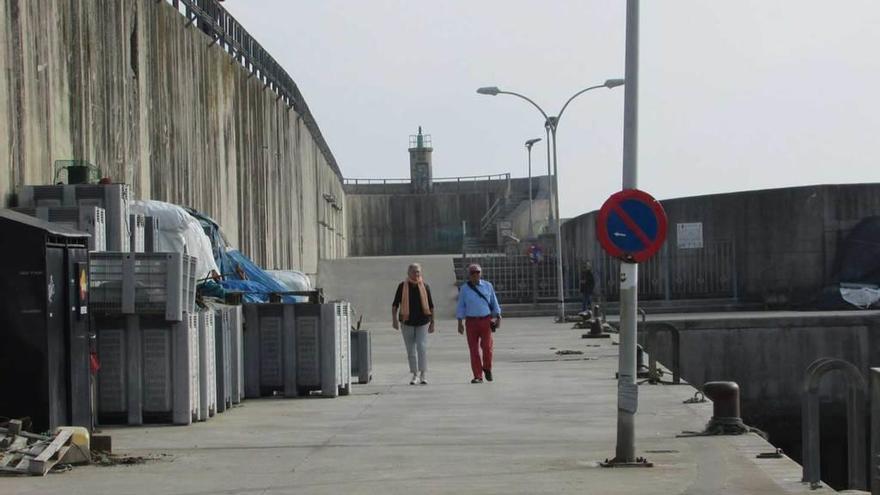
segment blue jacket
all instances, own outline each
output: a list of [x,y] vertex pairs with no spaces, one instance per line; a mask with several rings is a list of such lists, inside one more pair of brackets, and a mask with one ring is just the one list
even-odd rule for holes
[[[497,316],[501,314],[501,309],[493,287],[491,283],[481,279],[478,284],[474,287],[469,286],[468,283],[462,284],[460,288],[456,313],[456,319],[462,319],[469,317]],[[474,289],[478,290],[485,298],[485,300],[476,293]]]

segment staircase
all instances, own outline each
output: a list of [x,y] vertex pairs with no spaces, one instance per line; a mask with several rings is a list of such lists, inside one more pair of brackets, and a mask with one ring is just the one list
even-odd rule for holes
[[529,199],[528,193],[513,193],[505,197],[498,198],[481,219],[480,226],[480,243],[483,245],[497,246],[497,226],[499,222],[508,218],[521,203]]

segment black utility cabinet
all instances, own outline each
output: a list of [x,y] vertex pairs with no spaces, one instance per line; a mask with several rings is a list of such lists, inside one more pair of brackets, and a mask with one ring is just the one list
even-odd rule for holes
[[14,418],[31,417],[34,431],[45,431],[65,424],[92,428],[90,373],[90,327],[88,309],[88,248],[89,234],[77,231],[5,209],[0,209],[0,415]]

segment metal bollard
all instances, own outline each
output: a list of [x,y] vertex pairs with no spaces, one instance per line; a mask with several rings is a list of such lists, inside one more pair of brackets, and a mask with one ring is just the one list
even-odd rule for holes
[[740,395],[740,388],[736,382],[728,381],[716,381],[712,382],[706,382],[703,386],[703,391],[706,397],[713,401],[713,415],[712,420],[737,420],[741,422]]

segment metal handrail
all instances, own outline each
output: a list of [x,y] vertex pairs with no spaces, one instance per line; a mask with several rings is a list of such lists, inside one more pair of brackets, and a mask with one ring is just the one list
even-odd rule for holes
[[847,440],[848,462],[848,489],[865,489],[865,447],[864,416],[866,385],[864,378],[856,366],[845,360],[833,358],[819,358],[807,368],[803,386],[802,411],[803,473],[802,481],[811,483],[811,487],[820,484],[820,425],[818,389],[824,375],[831,371],[838,370],[844,372],[847,379]]
[[[482,180],[486,180],[490,181],[495,180],[510,180],[510,173],[500,173],[498,174],[493,174],[470,176],[446,177],[432,178],[432,182],[476,182]],[[411,178],[344,178],[343,183],[347,185],[402,183],[411,183]]]
[[342,175],[335,159],[298,87],[291,77],[284,69],[242,26],[234,17],[215,0],[158,0],[157,3],[164,1],[186,18],[185,28],[194,23],[212,39],[210,46],[218,44],[245,70],[265,83],[265,87],[273,91],[289,108],[293,108],[302,119],[331,168],[341,179]]
[[496,219],[501,210],[501,205],[505,199],[504,197],[498,197],[481,218],[480,221],[480,233],[483,234],[491,223]]
[[871,495],[880,495],[880,368],[871,368],[870,373],[871,401],[871,459],[869,464],[870,468],[871,482]]
[[672,324],[665,322],[654,322],[648,323],[643,320],[644,331],[647,335],[647,347],[649,351],[649,375],[652,380],[659,381],[659,374],[657,371],[657,361],[656,357],[658,345],[656,345],[658,333],[663,332],[667,332],[671,334],[672,338],[672,360],[671,367],[673,384],[681,384],[680,359],[680,332],[678,328]]

